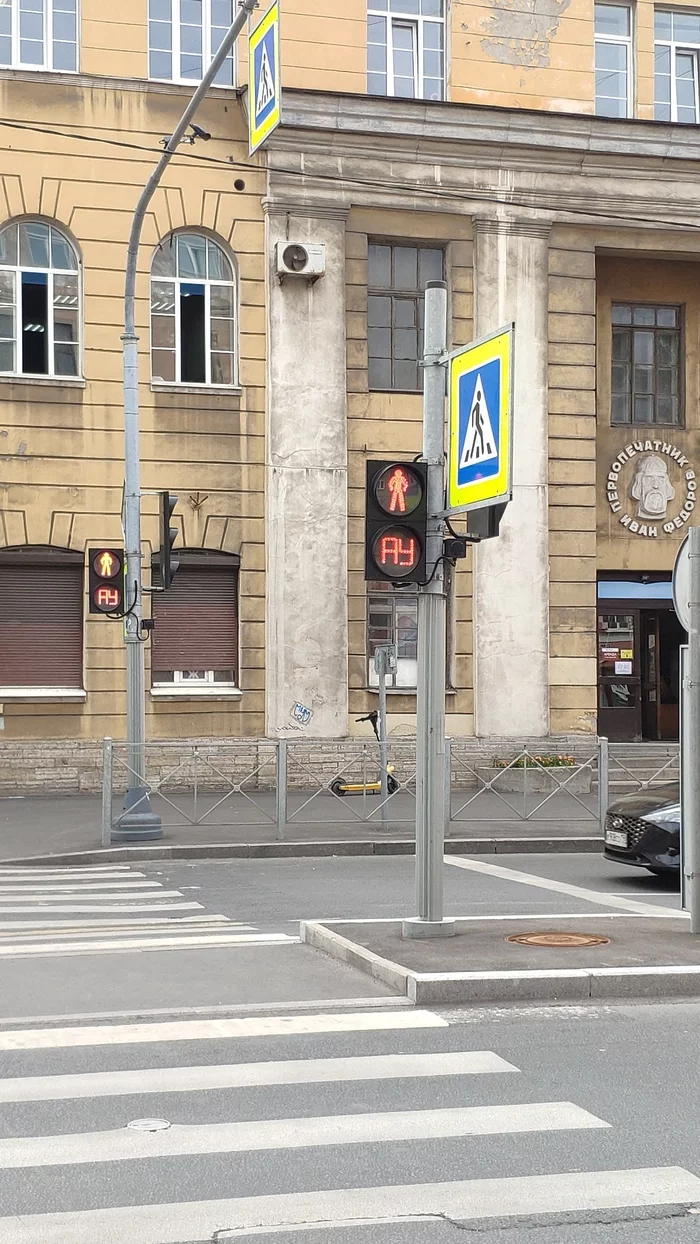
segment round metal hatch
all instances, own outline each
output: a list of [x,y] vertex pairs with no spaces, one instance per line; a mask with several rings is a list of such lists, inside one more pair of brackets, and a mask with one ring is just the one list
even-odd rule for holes
[[602,946],[610,943],[610,938],[594,934],[553,931],[542,931],[513,934],[505,939],[509,942],[530,946],[557,948]]

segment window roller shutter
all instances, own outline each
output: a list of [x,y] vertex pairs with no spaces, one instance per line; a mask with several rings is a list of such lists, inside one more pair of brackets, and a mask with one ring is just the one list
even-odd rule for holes
[[51,565],[36,563],[29,565],[0,565],[0,686],[81,688],[83,683],[82,670],[82,567],[78,565]]
[[238,669],[237,612],[237,569],[193,567],[183,565],[179,569],[171,586],[166,592],[153,596],[154,623],[152,666],[153,671],[167,671],[193,669],[217,670]]

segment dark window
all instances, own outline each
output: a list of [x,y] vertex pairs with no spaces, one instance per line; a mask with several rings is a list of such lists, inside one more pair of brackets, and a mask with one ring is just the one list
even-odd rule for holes
[[78,259],[71,242],[58,228],[40,221],[12,222],[0,231],[0,372],[31,375],[77,376],[79,372],[79,327],[80,295]]
[[[152,681],[153,685],[190,683],[196,685],[221,683],[237,685],[238,681],[238,559],[218,556],[209,560],[204,557],[188,562],[186,555],[180,554],[181,563],[169,590],[153,594],[153,614],[155,622],[152,653]],[[158,576],[154,573],[154,584],[158,584]]]
[[422,386],[421,373],[418,365],[423,353],[424,290],[428,281],[444,279],[444,254],[441,249],[417,246],[391,245],[376,242],[369,245],[368,349],[369,359],[369,390],[384,390],[419,391]]
[[624,304],[612,304],[612,355],[611,422],[615,424],[652,424],[678,426],[683,422],[681,399],[681,312],[679,307]]
[[19,549],[0,554],[0,687],[22,687],[83,688],[83,568],[81,556],[47,550]]

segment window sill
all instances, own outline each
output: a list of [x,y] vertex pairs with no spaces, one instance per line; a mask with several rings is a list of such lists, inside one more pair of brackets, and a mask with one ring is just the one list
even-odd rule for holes
[[51,387],[74,388],[84,389],[86,385],[86,379],[78,377],[66,377],[36,376],[21,374],[15,374],[1,373],[0,378],[0,383],[9,384]]
[[196,385],[163,383],[151,381],[151,391],[155,393],[188,394],[198,396],[205,394],[214,395],[226,395],[241,396],[243,391],[241,386],[237,385],[229,386],[219,386],[203,384]]
[[0,687],[0,702],[30,701],[37,702],[45,701],[62,702],[84,702],[87,698],[87,693],[84,689],[72,688],[34,687]]
[[191,684],[161,685],[151,687],[150,694],[153,699],[171,701],[186,699],[237,700],[242,699],[243,693],[239,688],[224,685],[210,684],[198,686]]

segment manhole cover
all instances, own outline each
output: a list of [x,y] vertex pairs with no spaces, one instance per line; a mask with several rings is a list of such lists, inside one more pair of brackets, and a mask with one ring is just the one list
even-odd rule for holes
[[127,1128],[139,1131],[154,1132],[168,1129],[172,1125],[168,1121],[161,1119],[153,1119],[145,1118],[131,1121],[127,1124]]
[[609,938],[594,934],[558,932],[549,932],[521,933],[507,937],[507,941],[530,946],[551,947],[586,947],[606,945],[610,942]]

